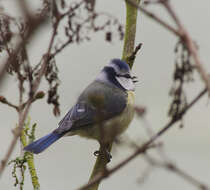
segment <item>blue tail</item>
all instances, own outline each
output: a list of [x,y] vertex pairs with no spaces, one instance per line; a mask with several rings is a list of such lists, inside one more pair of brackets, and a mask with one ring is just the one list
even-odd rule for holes
[[58,134],[54,132],[51,133],[33,142],[25,147],[24,148],[25,151],[33,152],[33,153],[37,154],[43,151],[56,141],[63,136],[62,134]]

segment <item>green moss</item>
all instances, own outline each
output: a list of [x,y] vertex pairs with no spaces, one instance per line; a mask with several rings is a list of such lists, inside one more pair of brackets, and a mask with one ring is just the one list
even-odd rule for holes
[[[126,61],[129,65],[131,69],[133,65],[133,60],[130,59],[130,57],[132,54],[134,50],[135,42],[136,31],[137,13],[138,10],[133,6],[126,2],[126,24],[125,29],[124,44],[122,56],[122,60]],[[139,5],[140,1],[141,0],[135,0]]]
[[[38,190],[40,189],[40,185],[39,183],[37,174],[34,163],[34,158],[33,153],[29,152],[25,152],[24,155],[24,159],[25,157],[28,166],[29,172],[31,176],[32,183],[34,190]],[[35,132],[36,124],[33,124],[29,133],[30,125],[30,117],[27,122],[28,123],[25,123],[24,127],[21,134],[20,139],[23,146],[24,147],[28,145],[30,143],[35,139]]]

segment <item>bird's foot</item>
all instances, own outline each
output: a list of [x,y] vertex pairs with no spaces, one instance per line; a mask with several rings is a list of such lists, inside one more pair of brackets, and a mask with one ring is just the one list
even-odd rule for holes
[[98,150],[94,152],[94,156],[99,156],[100,155],[100,151]]
[[110,160],[111,162],[112,156],[110,152],[106,150],[106,157],[109,164]]
[[94,152],[94,156],[105,156],[105,157],[107,161],[107,163],[108,163],[111,161],[112,157],[111,153],[107,150],[106,149],[103,151],[98,150]]

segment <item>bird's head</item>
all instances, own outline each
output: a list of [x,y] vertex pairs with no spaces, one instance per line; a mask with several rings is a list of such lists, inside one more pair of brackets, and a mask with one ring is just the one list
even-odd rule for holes
[[119,59],[112,59],[110,63],[106,66],[104,68],[102,71],[103,76],[106,81],[119,87],[125,90],[130,90],[134,91],[135,88],[134,83],[137,82],[136,78],[135,76],[131,76],[131,71],[129,65],[125,62]]

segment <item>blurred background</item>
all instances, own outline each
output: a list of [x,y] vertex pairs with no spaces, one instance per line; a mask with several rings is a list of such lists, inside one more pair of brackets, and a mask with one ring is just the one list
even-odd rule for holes
[[[150,19],[138,12],[138,22],[136,36],[136,43],[143,43],[143,47],[138,54],[132,71],[140,79],[136,86],[136,105],[146,106],[147,112],[146,117],[155,133],[169,120],[167,114],[171,100],[169,92],[173,82],[172,77],[175,57],[174,48],[178,39]],[[123,42],[116,39],[110,43],[105,42],[103,34],[93,34],[92,40],[78,45],[70,45],[56,58],[61,84],[59,88],[61,116],[56,119],[52,113],[52,107],[48,105],[45,100],[37,101],[32,107],[30,114],[32,124],[37,122],[36,139],[55,129],[58,123],[75,102],[78,96],[82,91],[96,76],[102,68],[113,58],[121,58]],[[210,123],[209,116],[210,110],[208,97],[204,96],[184,117],[184,129],[176,125],[161,137],[159,141],[163,142],[166,155],[185,171],[204,183],[210,185],[210,147]],[[40,155],[35,155],[35,162],[41,188],[54,190],[61,189],[75,189],[87,182],[96,159],[92,153],[99,148],[98,143],[75,136],[61,139]],[[143,184],[138,183],[148,165],[140,155],[139,157],[102,182],[99,189],[103,190],[108,189],[134,190],[139,189],[149,190],[154,189],[168,189],[175,190],[180,189],[191,190],[197,188],[175,174],[158,168],[153,170]],[[206,0],[199,1],[195,0],[171,0],[173,6],[186,27],[199,46],[200,54],[205,68],[209,71],[210,49],[209,37],[210,31],[210,24],[208,20],[210,16],[210,2]],[[5,154],[12,137],[11,132],[18,120],[17,113],[0,103],[0,160]],[[28,46],[31,61],[37,63],[42,55],[46,51],[51,31],[51,27],[45,27],[40,30]],[[109,0],[104,1],[98,0],[96,4],[96,9],[114,15],[124,24],[125,18],[125,6],[122,0],[115,1]],[[139,142],[143,142],[148,138],[143,123],[136,117],[125,134]],[[16,78],[8,77],[0,91],[0,95],[3,95],[13,102],[18,101]],[[186,90],[188,101],[192,100],[204,87],[197,73],[195,72],[195,81],[187,85]],[[134,151],[124,147],[114,146],[112,162],[107,166],[111,168],[129,155]],[[8,165],[0,181],[0,189],[19,189],[13,186],[14,180],[11,175],[12,167]],[[14,16],[19,14],[14,0],[2,1],[4,9]],[[153,5],[148,8],[167,21],[173,24],[171,20],[163,9],[157,5]],[[32,189],[30,178],[27,174],[24,189]],[[10,159],[14,159],[20,152],[19,143]],[[39,90],[46,89],[47,85],[43,83]]]

